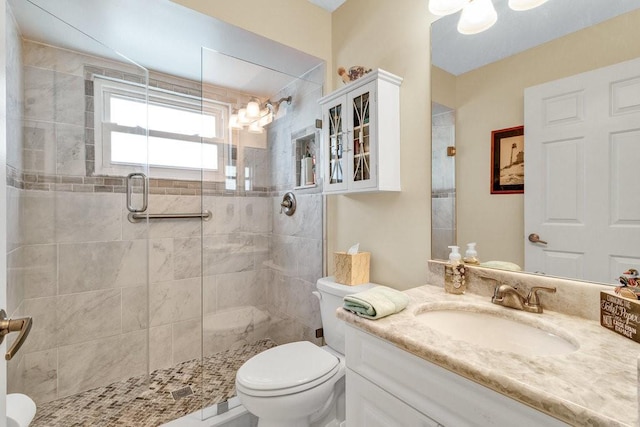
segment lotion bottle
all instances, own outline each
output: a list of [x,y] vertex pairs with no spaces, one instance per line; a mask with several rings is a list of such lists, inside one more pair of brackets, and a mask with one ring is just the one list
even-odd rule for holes
[[475,247],[477,243],[473,242],[475,243],[468,243],[467,246],[463,260],[465,264],[468,264],[479,265],[479,261],[477,252]]
[[458,246],[448,246],[451,251],[449,255],[449,261],[445,266],[445,278],[444,285],[446,293],[457,294],[464,294],[466,289],[465,274],[465,267],[461,260],[461,256]]

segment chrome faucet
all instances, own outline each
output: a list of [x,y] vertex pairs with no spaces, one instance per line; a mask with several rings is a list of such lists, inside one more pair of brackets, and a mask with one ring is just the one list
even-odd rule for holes
[[516,288],[506,284],[500,284],[495,287],[494,294],[491,300],[492,303],[529,312],[538,313],[542,313],[543,309],[537,293],[539,291],[546,291],[552,293],[556,292],[556,287],[532,287],[526,297],[520,294]]

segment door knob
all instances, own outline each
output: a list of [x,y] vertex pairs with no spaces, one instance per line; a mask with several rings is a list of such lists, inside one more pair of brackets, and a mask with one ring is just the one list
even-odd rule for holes
[[548,243],[545,241],[541,240],[538,234],[533,233],[528,236],[528,240],[533,243],[538,243],[546,245]]
[[16,340],[5,355],[5,360],[10,361],[21,347],[26,339],[32,327],[32,317],[27,317],[13,320],[7,318],[6,312],[4,310],[0,310],[0,344],[2,343],[6,335],[12,332],[20,332]]

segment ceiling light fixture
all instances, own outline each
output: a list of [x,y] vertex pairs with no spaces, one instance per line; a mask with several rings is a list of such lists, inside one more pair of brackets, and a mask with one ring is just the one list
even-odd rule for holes
[[472,0],[463,8],[457,28],[461,34],[469,35],[479,33],[488,29],[496,23],[497,19],[497,13],[493,5],[492,0]]
[[509,0],[508,4],[511,9],[517,11],[524,11],[532,9],[537,7],[543,4],[549,0]]
[[462,9],[470,0],[430,0],[429,5],[429,11],[434,15],[439,16],[443,16],[455,13]]
[[[452,14],[462,10],[461,16],[457,27],[459,32],[466,35],[476,34],[488,29],[497,22],[497,14],[492,0],[429,0],[429,11],[434,15],[442,16]],[[511,9],[517,11],[523,11],[532,9],[545,3],[549,0],[509,0],[508,4]]]

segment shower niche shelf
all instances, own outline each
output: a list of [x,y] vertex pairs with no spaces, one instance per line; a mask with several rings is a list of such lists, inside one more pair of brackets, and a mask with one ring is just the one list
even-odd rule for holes
[[317,187],[317,176],[316,169],[317,151],[316,144],[318,132],[314,127],[309,127],[294,133],[292,139],[294,158],[294,171],[293,175],[295,180],[294,187],[297,190],[308,189]]

